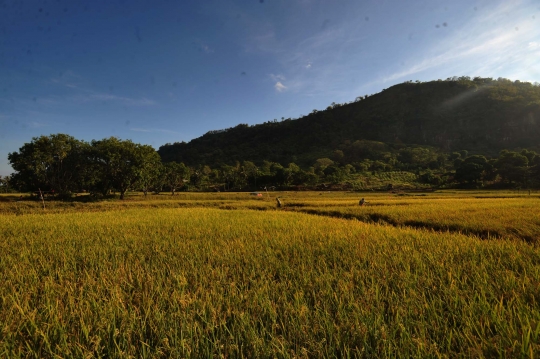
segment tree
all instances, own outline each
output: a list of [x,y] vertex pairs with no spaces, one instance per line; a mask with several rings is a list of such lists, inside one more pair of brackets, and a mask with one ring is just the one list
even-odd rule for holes
[[281,165],[281,164],[277,163],[273,163],[271,167],[271,171],[274,185],[282,186],[284,185],[288,185],[287,182],[287,177],[286,168]]
[[160,158],[156,151],[150,152],[149,150],[145,155],[146,157],[141,168],[140,175],[138,183],[143,191],[145,197],[149,190],[153,187],[160,187],[160,177],[163,171],[163,166]]
[[540,155],[536,155],[538,156],[535,156],[532,162],[529,162],[529,166],[530,176],[531,181],[534,186],[539,186],[540,184]]
[[209,166],[205,165],[200,165],[195,168],[192,169],[190,178],[190,182],[196,187],[200,189],[206,188],[208,184],[209,179],[209,175],[213,172]]
[[217,169],[212,169],[211,172],[208,177],[209,179],[209,185],[213,187],[213,189],[219,191],[219,187],[221,178],[221,172]]
[[377,160],[372,163],[370,169],[375,172],[381,172],[387,169],[388,166],[383,162]]
[[503,150],[500,155],[495,164],[497,169],[498,174],[500,175],[503,181],[510,183],[515,182],[520,183],[525,183],[529,170],[529,161],[527,157],[519,153]]
[[328,158],[320,158],[315,161],[314,167],[317,173],[322,173],[328,167],[334,164],[334,163],[335,162]]
[[434,160],[436,163],[438,153],[427,148],[419,147],[408,147],[400,150],[398,158],[404,168],[406,169],[427,168]]
[[343,163],[344,157],[344,152],[341,150],[334,150],[332,156],[334,161],[338,163]]
[[31,142],[23,145],[18,152],[8,153],[8,160],[15,171],[14,176],[14,180],[24,190],[34,191],[39,188],[48,189],[60,194],[65,195],[75,190],[81,179],[81,174],[84,173],[84,161],[80,160],[84,157],[88,144],[65,134],[54,134],[49,136],[34,137]]
[[250,183],[250,179],[252,179],[254,188],[255,190],[257,187],[258,168],[253,162],[249,161],[244,161],[242,164],[241,172],[247,183]]
[[302,170],[296,174],[296,181],[300,184],[312,185],[312,186],[316,185],[319,179],[319,178],[315,173],[315,169],[311,166],[310,169],[306,171],[302,171]]
[[288,167],[285,169],[286,181],[287,184],[292,184],[296,185],[301,184],[301,169],[297,164],[293,163],[289,163]]
[[9,176],[0,176],[0,192],[3,193],[8,193],[10,190],[10,185],[11,177]]
[[233,166],[234,186],[235,187],[241,190],[241,189],[247,185],[246,177],[243,175],[242,171],[242,167],[239,161],[236,161],[235,165]]
[[529,165],[535,163],[536,159],[537,159],[538,155],[536,152],[527,150],[528,149],[524,149],[519,153],[522,155],[528,158]]
[[152,171],[160,160],[158,154],[151,146],[136,144],[129,140],[121,140],[114,137],[97,141],[92,141],[92,148],[93,162],[96,168],[99,172],[100,179],[97,185],[103,194],[107,194],[110,190],[114,189],[120,191],[120,199],[124,199],[125,193],[138,181],[142,178],[148,175],[148,171]]
[[456,173],[455,178],[458,182],[463,183],[477,183],[482,181],[488,169],[488,160],[483,156],[477,155],[468,157],[462,161],[456,169]]
[[235,187],[236,182],[237,178],[237,173],[235,167],[227,165],[222,165],[221,167],[222,175],[224,182],[225,190],[227,191],[231,189],[231,187]]
[[176,191],[184,186],[190,174],[189,168],[184,165],[184,163],[168,162],[170,163],[165,164],[165,177],[167,185],[169,186],[171,191],[171,195],[175,196],[174,195]]
[[326,167],[323,172],[327,180],[334,184],[338,184],[344,181],[347,175],[347,173],[340,167],[336,165],[331,165],[327,167]]
[[168,184],[167,183],[167,174],[166,165],[162,163],[159,167],[159,170],[156,176],[152,185],[152,190],[153,188],[154,193],[158,194],[163,191],[163,187]]

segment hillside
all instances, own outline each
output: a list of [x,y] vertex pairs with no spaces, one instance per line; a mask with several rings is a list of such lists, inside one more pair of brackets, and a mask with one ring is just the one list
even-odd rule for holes
[[467,150],[471,153],[496,154],[502,149],[527,148],[537,148],[540,138],[540,86],[524,82],[502,79],[455,77],[447,80],[421,83],[407,82],[393,86],[375,95],[360,97],[353,102],[344,104],[334,104],[325,110],[317,111],[298,119],[289,119],[279,122],[269,122],[252,126],[241,124],[233,128],[208,132],[204,135],[187,143],[166,144],[157,151],[165,162],[172,161],[183,162],[189,165],[207,164],[211,166],[245,160],[260,162],[267,160],[283,163],[295,162],[301,165],[311,165],[317,158],[328,157],[343,144],[359,140],[380,141],[394,148],[410,144],[435,147],[444,151]]

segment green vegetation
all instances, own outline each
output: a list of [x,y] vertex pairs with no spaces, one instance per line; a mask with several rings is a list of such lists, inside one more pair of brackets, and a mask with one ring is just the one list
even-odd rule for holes
[[439,153],[421,148],[403,148],[396,154],[384,151],[386,145],[365,141],[358,141],[341,151],[337,150],[334,159],[320,157],[309,169],[303,169],[291,162],[285,167],[278,163],[265,161],[259,166],[250,161],[238,162],[233,166],[225,165],[213,169],[207,165],[191,167],[175,162],[162,163],[156,151],[149,146],[144,146],[113,138],[87,143],[62,134],[34,138],[17,152],[8,154],[11,164],[17,172],[0,182],[0,190],[4,192],[15,191],[41,192],[67,199],[75,193],[89,192],[102,198],[118,191],[122,200],[128,190],[159,193],[165,190],[174,195],[177,191],[214,191],[257,190],[261,191],[278,189],[315,190],[325,189],[342,190],[402,190],[458,187],[473,188],[485,187],[522,188],[536,188],[540,186],[540,156],[534,151],[524,150],[517,152],[502,150],[499,157],[489,159],[480,155],[469,156],[466,150],[449,154]]
[[339,104],[334,103],[324,110],[314,110],[308,115],[295,119],[276,120],[253,126],[241,124],[233,128],[210,132],[187,143],[166,144],[158,150],[164,161],[182,162],[190,166],[207,165],[213,167],[245,161],[260,163],[264,160],[286,164],[293,162],[302,167],[312,166],[318,158],[331,158],[336,150],[344,150],[346,164],[364,160],[361,155],[357,161],[351,158],[361,151],[350,147],[357,141],[374,141],[380,143],[369,150],[380,152],[381,157],[398,154],[402,148],[412,147],[416,151],[428,149],[447,152],[467,150],[472,154],[497,155],[502,149],[530,148],[538,151],[538,135],[540,131],[540,86],[525,82],[486,78],[453,77],[444,81],[418,82],[407,82],[393,86],[375,95],[358,97],[354,102]]
[[[126,194],[125,201],[109,200],[89,203],[46,201],[46,210],[26,196],[17,203],[18,195],[0,197],[0,357],[198,357],[202,356],[251,357],[537,357],[540,350],[540,249],[521,235],[539,235],[540,221],[534,209],[539,196],[518,195],[510,192],[447,192],[413,196],[385,193],[365,195],[368,204],[358,207],[358,193],[288,192],[255,197],[245,193],[182,193],[175,196]],[[499,230],[498,234],[481,239],[475,235],[475,230]],[[274,209],[276,195],[282,196],[284,208]],[[372,224],[375,213],[392,220]],[[319,216],[295,211],[318,211]],[[410,219],[416,220],[415,228],[410,228]],[[439,230],[430,225],[439,222]]]
[[313,111],[310,115],[294,120],[275,121],[253,126],[242,124],[230,129],[210,132],[188,143],[165,144],[156,152],[153,148],[113,137],[88,143],[63,134],[36,137],[8,156],[15,173],[6,178],[0,178],[0,192],[19,191],[35,192],[39,190],[66,198],[77,192],[90,192],[103,197],[118,191],[122,199],[128,190],[159,193],[163,191],[252,191],[267,189],[334,189],[339,190],[445,188],[536,188],[540,187],[540,156],[536,153],[540,119],[540,85],[500,79],[461,77],[423,83],[408,82],[394,86],[376,95],[361,97],[348,104],[333,104],[323,111]]
[[64,134],[58,134],[47,136],[41,136],[22,146],[18,152],[9,153],[8,159],[16,172],[10,178],[13,187],[28,191],[45,191],[65,196],[84,188],[107,195],[111,190],[119,191],[121,200],[129,188],[134,186],[145,187],[150,182],[161,164],[160,158],[151,146],[136,144],[128,140],[122,141],[113,137],[99,141],[94,141],[90,144]]

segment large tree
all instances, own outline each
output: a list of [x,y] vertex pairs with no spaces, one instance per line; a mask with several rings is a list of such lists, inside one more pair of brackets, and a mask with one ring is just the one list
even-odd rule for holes
[[153,171],[155,167],[159,165],[160,158],[156,151],[149,145],[143,145],[134,143],[130,140],[121,140],[115,137],[112,137],[98,141],[92,141],[92,150],[93,162],[97,171],[99,171],[100,179],[97,184],[99,189],[105,194],[114,189],[120,192],[120,199],[124,199],[125,193],[138,181],[145,177],[149,176],[148,172]]
[[48,136],[34,137],[31,142],[25,144],[20,148],[18,152],[9,153],[8,160],[15,171],[13,179],[22,190],[36,191],[39,188],[53,191],[62,194],[68,194],[75,190],[80,181],[80,176],[83,172],[84,161],[81,160],[88,148],[88,144],[65,134],[53,134]]

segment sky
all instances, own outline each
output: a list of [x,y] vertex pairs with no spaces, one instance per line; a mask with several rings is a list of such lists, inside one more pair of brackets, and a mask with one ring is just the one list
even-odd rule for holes
[[297,118],[336,103],[350,102],[358,96],[377,93],[396,84],[411,80],[429,81],[456,76],[504,77],[514,80],[540,82],[540,2],[536,0],[215,0],[103,0],[85,1],[59,0],[0,0],[0,177],[13,173],[6,156],[37,136],[64,133],[88,142],[113,136],[158,148],[164,144],[192,140],[209,131],[233,127],[240,123],[255,124],[282,118]]

